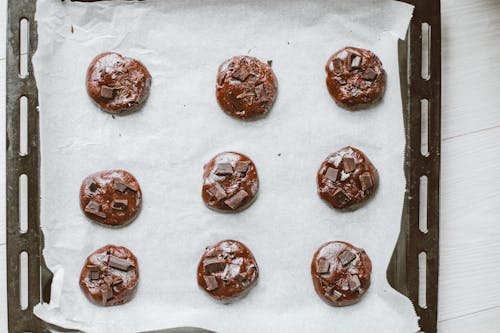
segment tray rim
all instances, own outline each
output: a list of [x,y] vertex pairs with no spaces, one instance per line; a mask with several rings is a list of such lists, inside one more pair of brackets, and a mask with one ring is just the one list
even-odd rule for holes
[[[419,325],[422,331],[428,333],[437,332],[438,278],[439,266],[439,200],[441,117],[441,34],[440,1],[430,0],[399,0],[415,6],[414,14],[409,26],[406,40],[399,42],[399,60],[406,138],[405,161],[406,191],[401,223],[401,231],[387,271],[387,278],[392,287],[410,299],[419,317]],[[42,253],[44,241],[40,225],[40,141],[38,112],[28,112],[28,155],[22,156],[18,155],[19,139],[19,98],[25,95],[28,99],[28,109],[33,111],[38,109],[38,92],[32,66],[31,59],[37,48],[37,26],[34,18],[37,0],[8,0],[7,6],[6,73],[6,176],[7,278],[8,324],[9,332],[49,332],[49,328],[57,328],[43,322],[33,314],[33,307],[41,301],[47,302],[50,298],[50,282],[52,274],[45,265]],[[422,39],[421,25],[425,22],[432,27],[430,70],[430,79],[424,79],[420,76]],[[20,45],[19,24],[22,18],[29,20],[28,76],[22,77],[18,74]],[[28,232],[21,234],[19,230],[19,177],[22,173],[28,176]],[[23,251],[28,252],[28,307],[24,310],[19,307],[19,254]],[[429,117],[428,157],[420,154],[421,137],[420,132],[421,120],[420,99],[428,99],[430,108]],[[419,178],[424,175],[428,177],[427,206],[427,221],[428,233],[419,231]],[[420,307],[418,303],[418,254],[423,251],[427,253],[426,295],[427,307]],[[184,332],[208,332],[184,327]],[[61,331],[70,332],[57,327]],[[166,332],[171,330],[156,331]]]

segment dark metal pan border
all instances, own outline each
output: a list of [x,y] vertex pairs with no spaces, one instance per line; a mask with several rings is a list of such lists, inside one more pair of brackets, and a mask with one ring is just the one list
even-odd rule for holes
[[[397,290],[411,300],[420,319],[419,324],[422,331],[428,333],[437,333],[438,280],[439,264],[439,203],[441,116],[441,37],[440,0],[403,0],[415,6],[414,14],[409,27],[406,40],[399,43],[399,61],[406,139],[405,163],[406,189],[400,234],[387,271],[388,282]],[[9,332],[49,332],[48,325],[33,315],[33,307],[41,301],[47,302],[50,297],[51,272],[46,268],[42,254],[44,243],[43,234],[40,228],[40,141],[38,103],[38,92],[32,66],[31,59],[37,48],[37,25],[34,18],[36,7],[36,0],[8,0],[6,88],[6,189],[7,267],[8,321]],[[20,21],[25,18],[29,23],[28,75],[20,76]],[[24,233],[20,233],[19,180],[21,175],[26,175],[28,187],[28,230]],[[20,139],[20,99],[24,95],[28,100],[28,153],[22,157],[19,153]],[[28,252],[28,306],[23,310],[20,305],[20,252]],[[428,155],[421,155],[421,100],[428,100]],[[427,179],[427,194],[426,207],[427,231],[423,232],[419,229],[420,209],[420,179],[424,175]],[[424,79],[421,74],[423,42],[423,24],[428,24],[431,31],[429,42],[429,75]],[[426,282],[425,286],[426,306],[419,305],[419,256],[422,252],[426,254]],[[189,328],[184,332],[196,332]]]

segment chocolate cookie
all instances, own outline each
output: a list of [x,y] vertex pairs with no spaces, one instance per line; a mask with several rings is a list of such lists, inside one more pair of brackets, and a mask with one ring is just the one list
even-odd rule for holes
[[315,289],[317,293],[324,301],[333,306],[347,306],[358,302],[368,289],[370,285],[370,279],[372,267],[370,259],[363,249],[357,248],[347,242],[333,241],[322,245],[314,254],[311,264],[311,273]]
[[253,57],[245,56],[238,56],[225,61],[219,68],[217,77],[216,94],[218,102],[223,111],[231,116],[245,120],[260,117],[269,112],[276,98],[277,92],[277,80],[272,70],[270,61],[266,64]]
[[80,285],[83,291],[90,301],[98,305],[107,306],[122,304],[128,302],[132,297],[139,279],[139,275],[137,259],[130,250],[121,246],[107,245],[93,252],[87,259],[82,269],[80,277]]
[[352,209],[357,208],[358,204],[372,196],[378,185],[378,173],[376,169],[367,157],[358,149],[351,147],[345,147],[340,150],[328,156],[326,160],[322,163],[317,175],[318,193],[322,199],[328,202],[334,207],[340,209],[350,208]]
[[217,155],[208,162],[204,167],[202,194],[202,198],[208,207],[216,210],[225,212],[232,211],[240,211],[248,207],[253,201],[258,191],[259,181],[256,168],[253,162],[246,156],[242,154],[234,152],[225,152]]
[[243,244],[234,240],[224,240],[212,246],[208,246],[205,250],[198,265],[197,277],[198,285],[214,298],[223,302],[228,303],[246,295],[257,282],[259,272],[257,264],[253,255],[249,249]]
[[363,108],[377,101],[382,97],[385,90],[386,82],[386,74],[379,59],[375,54],[368,50],[351,47],[347,47],[337,52],[330,57],[326,66],[327,77],[326,82],[329,91],[337,104],[352,110]]
[[109,52],[98,55],[94,60],[89,67],[87,75],[87,90],[89,95],[100,107],[104,111],[114,114],[118,114],[134,110],[145,101],[149,93],[151,82],[151,75],[143,64],[136,60],[121,55],[117,53]]
[[132,174],[123,170],[111,170],[97,173],[90,175],[83,180],[80,190],[80,201],[81,207],[87,217],[96,222],[111,226],[119,226],[127,224],[134,220],[140,211],[142,202],[142,193],[139,184]]

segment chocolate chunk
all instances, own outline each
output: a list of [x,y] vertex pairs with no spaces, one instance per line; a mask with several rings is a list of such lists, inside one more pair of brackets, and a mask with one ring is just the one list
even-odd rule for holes
[[235,72],[233,72],[231,76],[236,79],[240,81],[245,81],[248,77],[250,74],[245,65],[241,65]]
[[88,276],[90,280],[98,280],[100,277],[100,271],[97,266],[91,265],[87,265],[88,272]]
[[208,257],[210,258],[206,258],[203,262],[204,269],[206,273],[216,273],[224,271],[226,264],[224,260],[219,259],[216,257]]
[[241,273],[237,275],[236,278],[238,282],[243,283],[248,281],[248,274],[246,273]]
[[221,200],[227,197],[227,195],[224,189],[220,184],[221,183],[216,182],[214,186],[208,190],[211,195],[217,199],[215,200]]
[[242,205],[243,201],[247,196],[248,198],[248,194],[245,190],[241,190],[238,192],[230,198],[224,201],[224,203],[232,209],[234,210],[238,208]]
[[211,187],[206,190],[206,192],[210,194],[211,198],[210,196],[211,201],[215,196],[216,194],[216,190],[215,187]]
[[113,292],[110,286],[106,284],[102,284],[99,288],[101,292],[102,296],[102,304],[105,305],[106,305],[109,300],[113,298]]
[[211,200],[215,199],[218,200],[224,199],[227,195],[225,191],[222,186],[218,183],[214,183],[216,184],[212,187],[207,189],[207,194],[208,192],[211,196]]
[[322,274],[328,273],[329,272],[330,264],[328,260],[326,258],[322,257],[320,259],[319,257],[318,264],[317,273]]
[[118,285],[122,283],[123,283],[123,279],[120,277],[115,277],[112,282],[111,285],[114,286]]
[[217,163],[216,166],[214,173],[219,176],[226,175],[232,175],[233,173],[233,169],[231,163]]
[[227,75],[227,73],[222,73],[224,74],[220,75],[219,76],[218,84],[221,86],[224,84],[225,79]]
[[343,73],[343,63],[341,59],[337,58],[332,61],[333,71],[336,75]]
[[206,289],[207,291],[211,291],[217,289],[218,287],[218,283],[216,277],[212,276],[209,276],[205,275],[203,277],[207,286]]
[[132,264],[126,259],[121,258],[111,255],[109,258],[108,265],[113,268],[115,268],[122,271],[128,271],[132,266]]
[[107,86],[102,84],[100,92],[101,97],[108,99],[112,99],[114,94],[114,88],[112,87]]
[[352,266],[349,269],[349,273],[353,275],[355,275],[359,274],[359,270],[356,267]]
[[356,258],[356,254],[350,250],[346,250],[339,255],[339,259],[343,266],[347,266],[349,264]]
[[95,201],[90,201],[87,205],[84,210],[86,212],[97,216],[102,218],[106,218],[106,214],[105,213],[101,211],[101,204],[100,204]]
[[128,200],[124,199],[123,200],[119,199],[116,199],[112,201],[112,207],[113,209],[122,211],[126,210],[126,209],[128,205]]
[[236,165],[235,172],[241,174],[246,174],[246,173],[248,170],[250,165],[250,161],[238,161]]
[[335,290],[334,290],[331,296],[337,299],[341,298],[343,295],[343,294]]
[[351,278],[348,279],[348,282],[350,290],[355,291],[359,289],[361,285],[361,283],[358,276],[356,275],[352,275]]
[[215,197],[217,200],[221,200],[227,197],[227,195],[224,189],[220,184],[221,183],[215,183]]
[[116,190],[122,193],[124,193],[128,188],[127,184],[123,182],[119,181],[114,181],[113,185],[115,189]]
[[121,181],[117,180],[115,180],[113,184],[113,185],[115,189],[116,190],[124,194],[127,189],[137,192],[137,190],[133,185],[125,183]]
[[251,92],[247,91],[242,93],[235,97],[238,99],[246,98],[247,97],[251,97],[255,96],[255,93],[250,91]]
[[325,175],[326,178],[334,182],[337,180],[338,170],[334,168],[329,167],[326,172]]
[[126,185],[128,189],[132,191],[137,192],[136,186],[135,188],[132,184],[127,183]]
[[99,187],[97,183],[94,181],[92,181],[89,185],[89,189],[91,192],[95,192],[98,188]]
[[372,188],[373,186],[373,181],[370,173],[369,172],[365,172],[359,176],[359,178],[362,188],[362,190],[366,190]]
[[344,157],[342,161],[343,163],[343,170],[348,173],[349,173],[355,170],[356,166],[355,160],[353,158],[349,157]]
[[258,99],[258,100],[262,102],[269,101],[269,98],[265,90],[264,85],[265,84],[261,84],[255,87],[255,92]]
[[346,279],[342,279],[340,283],[341,287],[341,290],[346,291],[350,290],[349,284],[347,280]]
[[358,55],[354,54],[350,54],[350,62],[349,60],[350,67],[350,71],[354,70],[355,69],[359,69],[361,65],[361,57]]
[[338,205],[342,205],[348,202],[349,200],[349,196],[340,188],[338,188],[336,192],[335,192],[333,196],[335,201]]
[[376,79],[377,75],[377,73],[371,68],[369,68],[363,73],[362,78],[365,80],[370,81],[374,81]]
[[89,271],[89,279],[92,280],[99,280],[100,278],[100,272],[98,271]]
[[113,281],[113,277],[108,275],[105,275],[103,279],[105,283],[109,286],[111,286]]
[[95,201],[91,201],[87,204],[86,209],[86,210],[93,211],[99,211],[101,207],[101,205]]
[[272,66],[273,62],[273,60],[268,60],[267,62],[268,66]]
[[336,77],[335,80],[342,86],[346,85],[347,83],[348,82],[340,77]]
[[332,299],[330,300],[336,301],[342,297],[343,295],[343,294],[332,288],[332,289],[326,292],[325,295],[326,297]]

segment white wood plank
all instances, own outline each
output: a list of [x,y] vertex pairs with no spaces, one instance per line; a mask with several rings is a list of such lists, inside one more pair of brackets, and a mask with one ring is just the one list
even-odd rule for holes
[[500,311],[498,307],[457,318],[451,320],[443,321],[438,323],[438,332],[443,333],[472,332],[477,333],[498,333],[500,329],[499,325]]
[[499,88],[500,66],[500,43],[500,0],[483,0],[479,1],[461,0],[442,0],[442,125],[442,135],[444,139],[493,127],[500,126],[500,113],[498,107],[500,100]]
[[440,236],[441,252],[439,310],[440,321],[464,315],[500,305],[500,197],[500,179],[497,175],[500,169],[500,128],[497,128],[455,138],[444,142],[442,148],[443,159],[442,164],[441,196],[442,200],[441,213],[441,231]]

